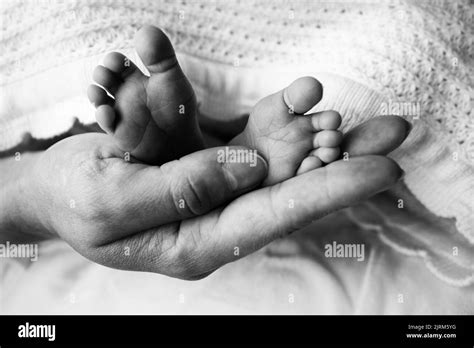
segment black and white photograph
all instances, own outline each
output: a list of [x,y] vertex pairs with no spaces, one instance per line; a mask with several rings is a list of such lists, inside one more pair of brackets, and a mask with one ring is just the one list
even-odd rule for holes
[[[183,319],[194,331],[182,330],[167,343],[195,339],[212,340],[212,325],[255,330],[260,323],[272,323],[265,339],[273,343],[287,319],[310,326],[308,341],[369,343],[373,334],[395,331],[374,343],[444,344],[474,344],[474,189],[474,2],[463,0],[1,0],[0,9],[0,347],[12,345],[100,342],[90,335],[70,336],[72,324],[103,334],[101,340],[119,343],[126,327],[152,328]],[[349,323],[329,334],[328,327],[340,321]],[[387,319],[384,329],[362,324],[366,319],[375,325]],[[255,343],[251,337],[240,336],[240,343]]]

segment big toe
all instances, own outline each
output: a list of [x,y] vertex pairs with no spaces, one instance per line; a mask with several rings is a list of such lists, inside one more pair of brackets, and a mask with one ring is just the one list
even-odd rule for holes
[[158,73],[166,71],[177,64],[177,61],[174,49],[167,35],[160,29],[153,26],[148,25],[141,28],[137,33],[135,37],[135,48],[142,61],[150,72],[151,73]]
[[268,115],[269,111],[272,111],[272,117],[274,116],[273,111],[277,110],[280,121],[282,116],[286,123],[296,115],[302,115],[310,110],[321,100],[323,91],[321,83],[316,79],[312,77],[303,77],[297,79],[286,88],[264,98],[258,102],[254,109],[254,112],[259,115]]
[[286,88],[283,91],[283,99],[287,107],[296,114],[303,114],[307,112],[317,104],[321,100],[323,92],[323,88],[320,82],[316,79],[312,77],[306,76],[296,80]]

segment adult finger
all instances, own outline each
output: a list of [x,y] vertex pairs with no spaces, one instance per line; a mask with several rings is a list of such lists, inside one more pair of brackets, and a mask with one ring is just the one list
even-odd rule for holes
[[408,135],[411,129],[411,123],[398,116],[378,116],[357,126],[345,134],[343,140],[341,147],[341,153],[342,157],[346,157],[369,155],[385,155],[398,148]]
[[236,199],[227,206],[198,217],[153,229],[103,247],[101,254],[120,254],[125,246],[131,246],[133,257],[115,257],[113,267],[154,272],[185,279],[198,279],[227,263],[254,252],[270,242],[301,228],[329,213],[365,199],[393,185],[402,176],[402,171],[394,161],[385,157],[375,156],[364,156],[345,161],[337,161],[327,166],[290,179],[280,184],[260,189],[246,194]]
[[[219,215],[214,227],[209,233],[204,225],[202,231],[203,239],[213,241],[213,249],[221,252],[210,253],[205,251],[206,245],[202,244],[202,251],[197,255],[210,255],[209,259],[204,262],[204,270],[211,269],[233,260],[235,256],[231,253],[235,247],[239,247],[239,257],[249,254],[262,247],[275,239],[282,237],[307,225],[312,221],[339,209],[352,205],[390,187],[398,181],[403,172],[395,162],[389,158],[378,156],[363,156],[354,158],[348,161],[337,161],[329,165],[293,178],[276,185],[258,190],[245,195],[229,204]],[[180,237],[190,236],[189,232],[180,231]]]

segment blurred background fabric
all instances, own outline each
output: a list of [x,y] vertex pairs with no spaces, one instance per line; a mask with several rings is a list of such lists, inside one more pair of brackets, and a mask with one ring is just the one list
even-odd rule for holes
[[[15,148],[28,136],[37,139],[48,139],[67,132],[78,122],[86,125],[94,123],[94,111],[85,94],[93,69],[109,51],[116,50],[126,53],[144,70],[133,48],[133,35],[144,23],[159,26],[169,34],[184,70],[195,87],[202,114],[217,121],[232,120],[244,116],[260,98],[281,88],[302,74],[316,76],[324,86],[323,100],[315,109],[335,109],[343,116],[343,132],[379,114],[399,114],[415,126],[404,144],[391,155],[407,173],[403,181],[394,189],[354,208],[347,209],[320,221],[284,241],[278,241],[248,258],[226,266],[203,281],[190,283],[155,275],[110,270],[85,260],[59,241],[42,244],[42,258],[36,263],[1,260],[3,297],[0,306],[6,312],[158,312],[162,313],[201,312],[265,313],[270,311],[298,313],[460,313],[474,311],[474,119],[472,114],[474,94],[474,10],[469,1],[289,1],[285,0],[245,1],[194,0],[26,1],[1,1],[0,76],[0,152]],[[323,245],[334,240],[368,243],[368,256],[364,262],[324,259]],[[288,302],[288,293],[307,302]],[[439,304],[436,296],[449,296],[446,304]],[[399,301],[399,294],[406,294],[404,302]],[[198,302],[189,305],[189,296]],[[179,294],[188,299],[181,303]]]

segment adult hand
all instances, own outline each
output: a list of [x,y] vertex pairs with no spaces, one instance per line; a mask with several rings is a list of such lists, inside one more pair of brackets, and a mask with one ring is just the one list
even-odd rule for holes
[[254,166],[244,163],[222,163],[218,159],[217,149],[204,150],[165,164],[160,167],[128,162],[126,154],[118,150],[108,136],[100,133],[88,133],[63,139],[34,159],[34,163],[27,168],[19,190],[25,195],[16,207],[21,216],[28,216],[29,225],[58,236],[70,243],[77,251],[93,259],[97,258],[92,249],[138,233],[150,228],[174,222],[179,225],[181,220],[200,215],[258,186],[267,171],[264,159],[257,158]]
[[228,262],[236,260],[334,210],[353,204],[389,187],[399,179],[402,172],[392,160],[382,156],[362,156],[374,151],[374,144],[367,145],[364,139],[373,132],[385,133],[375,148],[394,149],[404,138],[397,127],[406,127],[401,119],[384,117],[373,120],[351,132],[343,150],[352,154],[349,161],[339,161],[271,187],[260,189],[244,194],[259,185],[266,175],[266,165],[260,158],[253,168],[247,163],[218,163],[216,148],[200,151],[159,167],[124,161],[122,153],[113,146],[105,135],[93,133],[70,137],[56,144],[38,157],[20,186],[21,198],[12,221],[22,222],[27,215],[29,226],[58,235],[80,253],[95,262],[114,268],[154,272],[185,279],[199,279]]

